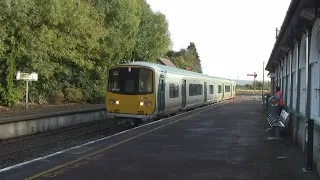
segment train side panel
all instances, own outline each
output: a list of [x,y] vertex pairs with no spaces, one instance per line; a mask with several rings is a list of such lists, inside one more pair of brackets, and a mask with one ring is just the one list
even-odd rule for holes
[[187,95],[186,105],[185,109],[188,109],[197,107],[203,105],[205,101],[204,100],[204,83],[205,81],[201,78],[190,76],[188,77],[186,77],[186,97]]
[[231,81],[224,81],[224,99],[223,97],[224,100],[231,99],[232,91],[231,92],[232,86],[232,85]]
[[165,107],[164,114],[170,114],[178,112],[182,105],[182,84],[184,77],[185,76],[177,74],[171,73],[166,73],[165,96]]
[[223,81],[219,80],[221,79],[216,79],[215,82],[215,87],[216,91],[215,98],[215,102],[219,102],[222,101],[224,93],[223,88],[224,90],[223,85]]
[[208,79],[210,78],[206,79],[207,85],[207,100],[206,104],[210,104],[214,103],[214,91],[215,93],[214,88],[214,81],[215,83],[214,79]]
[[233,81],[233,86],[232,90],[233,90],[232,98],[234,99],[236,95],[236,82]]

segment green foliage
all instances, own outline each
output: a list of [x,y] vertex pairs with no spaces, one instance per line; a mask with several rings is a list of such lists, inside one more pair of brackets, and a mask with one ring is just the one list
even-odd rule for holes
[[160,57],[166,53],[171,45],[170,35],[168,31],[168,23],[166,19],[165,15],[159,12],[153,13],[149,5],[144,0],[140,0],[142,10],[141,21],[133,53],[133,59],[138,60],[145,60],[147,59],[154,62]]
[[236,85],[238,90],[253,90],[254,88],[255,85],[255,88],[257,90],[262,90],[264,88],[264,90],[271,90],[271,84],[267,82],[264,82],[264,86],[263,88],[263,84],[262,81],[255,81],[255,84],[252,82],[252,84],[248,84],[242,85],[238,84]]
[[[25,82],[15,80],[16,71],[29,72],[37,72],[39,76],[38,81],[29,83],[29,101],[42,104],[53,102],[57,103],[65,101],[74,102],[104,103],[108,69],[124,60],[141,60],[154,61],[167,53],[171,45],[170,35],[168,29],[168,23],[164,14],[157,12],[153,12],[145,0],[25,0],[0,0],[0,77],[0,105],[13,106],[25,99]],[[180,67],[184,68],[189,66],[196,67],[195,71],[201,71],[200,61],[193,43],[192,42],[184,54],[172,57],[172,61]]]
[[83,100],[83,95],[81,89],[76,88],[72,87],[69,87],[65,89],[66,93],[65,91],[66,95],[66,100],[69,102],[77,103],[81,103]]
[[53,93],[51,98],[51,102],[55,104],[60,103],[64,101],[64,94],[62,92],[58,91]]
[[191,68],[191,71],[202,73],[202,70],[200,58],[197,52],[197,50],[195,45],[192,41],[189,46],[185,49],[181,49],[181,50],[177,52],[173,51],[172,50],[167,52],[167,56],[177,67],[182,69]]

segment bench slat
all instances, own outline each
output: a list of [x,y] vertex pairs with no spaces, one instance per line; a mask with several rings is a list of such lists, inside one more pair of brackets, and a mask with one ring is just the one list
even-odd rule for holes
[[280,114],[280,116],[279,116],[276,114],[269,114],[268,117],[268,121],[270,126],[273,127],[285,127],[285,125],[289,118],[287,117],[289,117],[289,113],[288,113],[284,110],[282,110]]

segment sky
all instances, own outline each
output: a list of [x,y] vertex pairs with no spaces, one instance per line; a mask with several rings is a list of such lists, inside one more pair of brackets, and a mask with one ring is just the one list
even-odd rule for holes
[[153,11],[159,11],[166,15],[173,45],[173,50],[178,50],[182,48],[187,48],[191,41],[195,43],[201,62],[202,69],[204,74],[232,79],[249,80],[253,80],[253,76],[246,76],[249,74],[257,73],[257,80],[262,80],[262,73],[264,72],[266,81],[271,80],[266,76],[269,71],[264,71],[263,62],[265,60],[265,67],[268,61],[275,42],[276,28],[280,29],[289,6],[291,0],[230,0],[226,1],[222,0],[146,0],[151,7]]

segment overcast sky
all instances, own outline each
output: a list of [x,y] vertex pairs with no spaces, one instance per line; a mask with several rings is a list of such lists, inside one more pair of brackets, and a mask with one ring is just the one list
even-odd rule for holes
[[[186,48],[190,42],[194,42],[199,53],[203,71],[203,73],[216,76],[234,79],[247,80],[253,80],[253,77],[248,77],[247,74],[252,74],[257,71],[257,80],[262,80],[263,62],[267,63],[275,41],[276,27],[280,28],[291,0],[269,0],[265,1],[259,0],[231,0],[227,1],[219,0],[147,0],[153,11],[159,11],[165,14],[169,23],[169,28],[174,50],[178,50],[182,48]],[[265,71],[265,80],[269,80],[266,75],[269,72]]]

